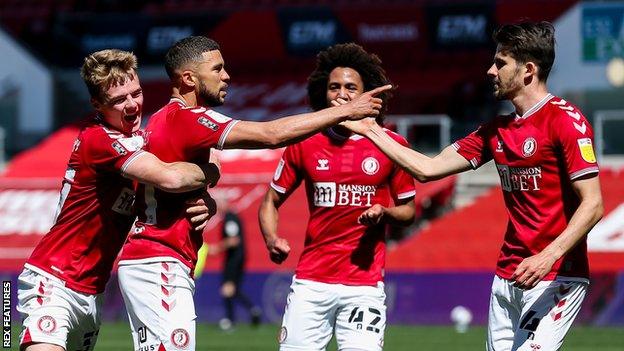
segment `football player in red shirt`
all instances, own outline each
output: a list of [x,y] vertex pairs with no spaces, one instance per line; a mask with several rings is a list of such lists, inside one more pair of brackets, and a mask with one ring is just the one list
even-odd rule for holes
[[[383,272],[385,261],[385,231],[387,223],[408,225],[413,222],[415,213],[414,204],[415,189],[412,177],[396,165],[369,140],[340,126],[334,126],[299,143],[286,148],[259,211],[260,226],[271,258],[275,263],[283,263],[290,251],[287,241],[278,235],[278,208],[303,181],[305,185],[310,216],[305,237],[305,245],[295,272],[279,338],[280,350],[324,350],[335,332],[339,350],[382,350],[386,320]],[[308,82],[308,94],[313,110],[319,110],[330,105],[330,101],[340,98],[350,102],[368,89],[389,84],[378,56],[366,52],[361,46],[351,43],[332,46],[318,54],[316,70],[310,75]],[[382,127],[383,113],[375,119],[383,132],[391,139],[404,146],[409,145],[403,137]],[[381,96],[385,105],[389,96],[386,92]]]
[[558,350],[579,310],[589,285],[589,275],[586,236],[603,214],[597,163],[593,150],[593,131],[587,119],[574,105],[549,93],[546,82],[554,60],[554,28],[549,22],[502,25],[493,35],[497,48],[493,63],[486,73],[493,81],[495,98],[509,100],[516,109],[513,113],[495,118],[431,158],[396,143],[371,121],[350,124],[349,128],[369,138],[386,154],[421,182],[476,168],[493,159],[499,174],[509,220],[498,262],[490,301],[487,350]]
[[164,163],[150,153],[143,150],[144,140],[139,128],[142,115],[143,96],[137,72],[137,59],[132,53],[119,50],[102,50],[86,57],[80,73],[91,95],[91,101],[98,115],[82,129],[73,147],[63,183],[57,217],[54,225],[35,248],[19,278],[18,309],[24,316],[23,329],[20,339],[21,350],[92,350],[96,342],[100,324],[102,294],[114,262],[134,220],[134,182],[139,181],[166,191],[181,192],[204,188],[207,182],[215,182],[219,174],[206,174],[199,166],[188,163]]
[[[145,131],[147,140],[146,149],[166,162],[181,161],[203,163],[208,159],[211,149],[234,148],[253,149],[270,147],[275,148],[299,141],[318,131],[345,120],[378,116],[382,101],[376,95],[392,87],[384,86],[364,93],[346,105],[266,122],[243,121],[231,118],[211,109],[224,103],[230,79],[218,43],[204,36],[192,36],[179,41],[169,49],[165,57],[166,69],[172,84],[172,100],[152,116]],[[167,350],[195,349],[195,311],[193,299],[194,285],[192,275],[197,259],[197,253],[203,242],[202,231],[194,230],[185,218],[183,207],[185,199],[175,194],[170,194],[147,185],[140,186],[137,195],[137,211],[139,215],[136,227],[124,246],[119,264],[119,283],[129,315],[135,349],[163,348]]]

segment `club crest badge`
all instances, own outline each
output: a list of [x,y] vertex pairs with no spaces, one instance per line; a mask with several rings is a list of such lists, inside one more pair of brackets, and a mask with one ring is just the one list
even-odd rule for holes
[[278,336],[278,341],[280,344],[284,342],[286,340],[287,336],[287,331],[286,327],[282,326],[280,330]]
[[378,161],[373,157],[368,157],[362,161],[361,167],[363,172],[368,175],[372,175],[376,174],[379,170],[380,166]]
[[522,148],[522,153],[525,158],[526,158],[530,157],[534,155],[537,149],[537,144],[536,140],[532,137],[528,137],[523,143]]
[[57,323],[56,321],[53,317],[45,315],[47,316],[42,316],[37,322],[37,326],[40,331],[46,334],[51,334],[55,332],[57,328]]
[[174,330],[171,335],[171,342],[178,348],[182,348],[182,349],[186,348],[189,344],[190,338],[188,332],[184,329],[179,328]]
[[503,152],[503,141],[499,140],[498,142],[497,140],[497,146],[495,151],[498,152]]

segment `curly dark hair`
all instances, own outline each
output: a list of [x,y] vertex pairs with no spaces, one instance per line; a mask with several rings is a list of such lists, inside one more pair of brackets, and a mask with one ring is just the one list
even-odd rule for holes
[[[317,64],[315,69],[308,78],[308,84],[307,88],[310,105],[313,110],[317,111],[328,107],[327,98],[327,86],[330,73],[337,67],[345,67],[352,68],[360,74],[364,84],[364,92],[378,87],[383,86],[391,83],[382,67],[380,58],[376,55],[365,51],[361,46],[354,43],[347,43],[334,45],[320,52],[317,56]],[[377,123],[382,124],[388,101],[392,95],[391,91],[386,91],[376,96],[383,100],[383,105],[380,113],[377,118]]]

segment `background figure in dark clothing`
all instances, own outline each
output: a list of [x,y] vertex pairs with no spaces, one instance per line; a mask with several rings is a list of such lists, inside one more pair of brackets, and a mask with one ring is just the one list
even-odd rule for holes
[[261,319],[261,309],[252,302],[240,289],[245,267],[244,226],[239,216],[224,201],[218,205],[224,211],[224,215],[221,229],[222,235],[222,240],[217,244],[209,246],[209,254],[214,255],[224,252],[224,261],[221,290],[220,291],[223,300],[225,311],[225,317],[220,320],[219,325],[222,330],[231,330],[235,321],[234,304],[235,300],[241,303],[249,312],[251,319],[251,324],[255,326],[259,324]]

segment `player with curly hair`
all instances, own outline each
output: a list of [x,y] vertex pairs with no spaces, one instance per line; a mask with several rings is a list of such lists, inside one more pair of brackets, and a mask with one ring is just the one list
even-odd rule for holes
[[[383,346],[386,314],[383,272],[385,261],[385,225],[389,223],[407,225],[413,222],[415,214],[413,199],[415,195],[414,184],[410,176],[398,167],[368,140],[340,126],[334,126],[304,141],[286,148],[259,211],[260,226],[272,261],[279,264],[286,259],[290,251],[289,243],[278,235],[278,208],[303,181],[305,185],[310,216],[305,237],[305,246],[296,269],[287,303],[279,338],[280,350],[324,350],[335,332],[339,350],[381,350]],[[356,99],[363,92],[389,83],[378,57],[365,51],[361,46],[350,43],[333,46],[317,54],[317,66],[308,79],[308,94],[312,108],[317,110],[331,106],[331,101]],[[382,100],[382,111],[375,119],[381,124],[389,95],[387,91],[378,95]],[[388,137],[403,145],[409,145],[403,137],[384,128]]]

